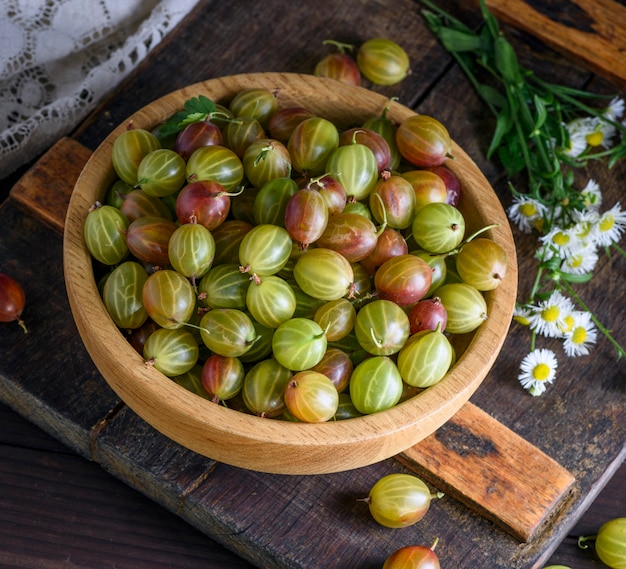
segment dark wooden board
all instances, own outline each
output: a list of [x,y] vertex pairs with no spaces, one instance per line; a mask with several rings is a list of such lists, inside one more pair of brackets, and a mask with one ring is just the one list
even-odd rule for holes
[[[573,473],[577,481],[571,499],[535,541],[525,545],[449,496],[434,503],[427,523],[392,532],[375,526],[355,501],[381,473],[404,468],[393,459],[366,469],[324,477],[287,477],[256,474],[220,465],[197,456],[164,439],[117,402],[89,361],[69,316],[60,267],[61,239],[37,220],[27,217],[12,199],[1,210],[4,232],[0,239],[0,270],[16,272],[28,285],[29,307],[47,306],[43,316],[36,310],[35,326],[27,340],[5,326],[0,330],[2,399],[83,456],[93,458],[106,469],[257,565],[273,567],[380,567],[387,553],[399,546],[415,542],[428,543],[438,534],[443,567],[539,567],[622,461],[625,435],[623,367],[617,367],[611,347],[602,343],[591,358],[562,362],[558,381],[542,399],[532,399],[516,383],[517,365],[528,348],[525,332],[513,327],[497,364],[471,402]],[[321,2],[315,11],[278,0],[261,4],[246,1],[234,4],[201,1],[196,12],[137,73],[132,75],[93,115],[74,136],[83,144],[93,149],[108,131],[139,107],[174,88],[212,76],[245,71],[284,70],[310,72],[321,48],[310,39],[333,37],[347,42],[387,33],[406,45],[418,71],[399,87],[383,90],[422,112],[430,112],[446,121],[455,139],[470,152],[506,200],[506,188],[499,169],[481,158],[488,132],[479,125],[490,120],[443,50],[432,41],[418,15],[418,4],[397,2],[391,15],[385,2],[365,4]],[[610,310],[614,297],[623,298],[623,287],[614,276],[625,273],[623,258],[602,262],[596,284],[586,299],[622,341],[625,335],[622,319]],[[555,58],[551,57],[544,66],[573,85],[582,85],[589,77],[572,66],[553,68]],[[596,177],[614,199],[624,166],[609,173],[600,170]],[[476,22],[476,14],[463,3],[441,2],[455,10],[456,15]],[[531,259],[534,240],[517,234],[521,258]],[[525,53],[539,69],[543,64]],[[210,21],[211,39],[204,33]],[[46,281],[35,277],[45,271]]]

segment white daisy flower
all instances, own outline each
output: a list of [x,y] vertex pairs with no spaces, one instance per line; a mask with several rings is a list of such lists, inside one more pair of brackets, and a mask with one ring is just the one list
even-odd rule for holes
[[556,356],[552,350],[544,349],[535,349],[526,356],[522,361],[520,367],[521,372],[518,377],[522,386],[529,391],[531,395],[536,396],[541,395],[546,389],[546,385],[553,382],[558,364]]
[[530,317],[530,327],[537,333],[549,337],[560,337],[565,323],[566,316],[574,311],[574,305],[572,301],[563,295],[558,290],[554,290],[547,300],[541,302],[534,308]]
[[573,254],[581,248],[581,242],[572,228],[562,228],[554,225],[551,230],[543,236],[540,237],[540,241],[546,246],[545,250],[544,259],[550,259],[556,256],[559,258],[564,259]]
[[625,103],[623,99],[619,97],[614,97],[610,102],[608,106],[604,111],[604,115],[611,120],[616,120],[620,118],[624,112],[625,108]]
[[575,210],[573,213],[574,223],[573,230],[574,234],[583,244],[595,241],[597,223],[599,219],[599,213],[594,210],[586,209],[588,210]]
[[601,146],[606,149],[610,148],[617,133],[616,127],[611,123],[604,120],[598,119],[598,123],[595,131],[587,136],[587,143],[593,147]]
[[513,320],[520,324],[527,326],[530,326],[532,312],[530,308],[524,305],[516,304],[513,313]]
[[595,344],[597,337],[597,331],[593,323],[589,312],[577,311],[573,314],[574,320],[572,328],[565,333],[565,339],[563,345],[565,353],[570,357],[588,355],[592,344]]
[[585,205],[588,209],[597,210],[602,202],[602,196],[599,184],[594,180],[590,179],[585,187],[581,191]]
[[593,133],[596,128],[592,117],[584,117],[575,119],[566,124],[565,127],[568,133],[569,141],[569,146],[563,149],[564,154],[572,158],[575,158],[579,156],[584,152],[588,145],[587,136]]
[[595,244],[589,243],[585,246],[580,248],[563,260],[560,269],[562,272],[572,274],[579,274],[579,275],[591,273],[594,269],[599,259]]
[[619,203],[618,203],[607,211],[602,214],[595,225],[594,238],[597,245],[601,247],[607,247],[620,241],[622,234],[626,228],[626,212],[622,210]]
[[534,199],[527,196],[522,195],[514,197],[512,205],[507,210],[509,218],[518,226],[520,230],[526,233],[530,233],[543,219],[543,215],[546,213],[547,209],[545,205]]

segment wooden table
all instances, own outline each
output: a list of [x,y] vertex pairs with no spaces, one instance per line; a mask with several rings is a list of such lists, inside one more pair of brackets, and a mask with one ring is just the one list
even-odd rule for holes
[[[258,71],[309,72],[325,51],[323,39],[357,43],[373,36],[390,36],[408,49],[414,74],[395,88],[375,88],[422,113],[438,117],[489,178],[505,205],[510,200],[501,167],[484,159],[492,121],[459,70],[425,29],[417,2],[337,2],[322,0],[312,8],[280,0],[254,3],[247,0],[235,3],[203,2],[72,136],[67,156],[47,155],[19,183],[0,209],[3,232],[0,242],[0,270],[14,274],[25,283],[29,302],[26,314],[31,330],[25,338],[16,327],[0,326],[0,397],[9,407],[1,406],[0,503],[0,564],[9,567],[304,567],[380,567],[388,554],[401,545],[441,538],[440,553],[443,567],[541,568],[557,548],[553,561],[579,568],[602,567],[590,551],[578,552],[569,536],[592,532],[602,519],[624,514],[624,468],[609,482],[623,461],[626,423],[623,362],[617,363],[611,346],[601,341],[591,357],[561,362],[557,381],[541,399],[528,396],[515,381],[520,358],[529,350],[526,332],[513,326],[494,368],[471,402],[573,474],[576,482],[531,541],[520,540],[452,496],[435,503],[426,522],[398,532],[375,527],[355,504],[354,497],[362,495],[381,474],[404,468],[394,459],[352,472],[320,477],[284,477],[260,474],[221,465],[180,448],[152,430],[116,399],[90,362],[69,315],[60,261],[62,245],[59,229],[67,187],[45,180],[51,196],[33,209],[20,198],[41,171],[63,173],[78,167],[106,134],[139,107],[176,88],[218,75]],[[612,94],[617,87],[511,28],[504,28],[518,47],[525,65],[569,85]],[[602,260],[592,285],[585,286],[585,298],[623,345],[626,333],[618,302],[623,298],[624,259]],[[595,168],[590,173],[603,187],[607,204],[617,201],[626,167],[622,164],[613,169]],[[516,233],[520,262],[520,291],[528,290],[534,239]],[[474,6],[451,0],[439,3],[464,21],[479,24]],[[608,482],[606,510],[580,518]]]

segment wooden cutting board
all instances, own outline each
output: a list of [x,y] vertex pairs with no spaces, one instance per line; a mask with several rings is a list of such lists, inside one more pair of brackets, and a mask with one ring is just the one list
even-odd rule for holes
[[564,3],[547,0],[486,0],[487,6],[498,19],[540,39],[548,46],[610,81],[622,89],[626,89],[626,7],[612,0],[572,0],[565,3],[569,6],[563,8]]
[[[522,541],[530,541],[558,509],[574,483],[574,476],[548,456],[469,402],[439,431],[397,458],[410,469],[419,471],[420,475],[436,484],[438,488],[473,508]],[[27,174],[12,189],[11,198],[21,205],[27,213],[62,234],[66,207],[75,181],[90,154],[89,150],[71,139],[64,138],[51,148]],[[50,201],[51,193],[57,197]]]
[[[91,152],[74,140],[64,139],[23,178],[0,209],[0,270],[10,271],[26,284],[30,333],[25,337],[18,328],[0,326],[0,399],[80,454],[158,502],[256,566],[284,569],[379,568],[387,555],[401,546],[440,539],[438,550],[444,567],[507,569],[539,568],[624,458],[625,409],[620,370],[610,349],[601,346],[590,361],[560,366],[561,379],[544,398],[529,398],[513,379],[526,348],[524,334],[512,329],[496,366],[467,406],[428,439],[398,457],[355,471],[312,477],[267,475],[230,467],[194,454],[155,432],[117,399],[90,361],[70,316],[61,269],[62,231],[65,208],[73,180]],[[91,148],[136,106],[141,106],[166,91],[211,76],[250,70],[285,69],[307,71],[311,64],[310,34],[289,33],[299,29],[298,10],[287,10],[287,2],[271,0],[262,7],[285,15],[271,26],[258,26],[259,15],[246,3],[200,2],[198,13],[184,24],[178,36],[132,78],[74,135]],[[465,139],[461,143],[479,160],[481,154],[472,125],[484,119],[484,109],[474,107],[460,73],[443,73],[444,56],[421,26],[415,3],[399,1],[397,9],[407,17],[394,20],[394,37],[412,48],[419,70],[400,88],[403,100],[441,118]],[[359,501],[381,475],[409,469],[421,474],[435,489],[445,490],[447,496],[433,502],[425,523],[393,532],[374,524]],[[378,32],[388,8],[382,3],[339,3],[327,1],[307,16],[309,26],[319,25],[325,36],[357,37]],[[601,268],[600,282],[586,299],[604,316],[611,314],[612,299],[623,294],[623,285],[614,278],[624,266],[616,256]],[[606,187],[617,187],[625,169],[605,175]],[[624,321],[607,319],[617,336],[624,338]],[[528,241],[520,241],[520,259],[533,258]],[[495,180],[498,173],[484,160],[479,166]],[[206,39],[206,22],[211,21],[211,42]],[[528,264],[520,267],[522,273],[530,273]]]

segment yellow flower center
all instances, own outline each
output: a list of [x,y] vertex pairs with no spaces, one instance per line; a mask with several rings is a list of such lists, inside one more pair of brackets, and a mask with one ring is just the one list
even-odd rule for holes
[[586,340],[587,336],[587,330],[583,327],[577,327],[574,331],[571,337],[572,344],[582,345]]
[[526,325],[526,326],[530,325],[530,321],[528,317],[519,315],[520,316],[514,316],[514,321],[522,325]]
[[609,214],[605,214],[602,218],[599,223],[599,228],[601,232],[609,232],[614,226],[614,216]]
[[583,261],[584,259],[582,255],[578,254],[573,256],[568,259],[567,264],[569,267],[574,268],[578,268],[583,265]]
[[537,214],[537,210],[534,204],[530,203],[525,203],[520,206],[519,210],[522,215],[529,218],[533,217]]
[[572,330],[574,325],[574,318],[572,315],[568,315],[563,319],[563,324],[559,326],[559,330],[563,333],[566,333]]
[[538,363],[533,370],[533,379],[539,381],[543,381],[547,380],[550,374],[550,368],[547,364],[543,363]]
[[544,321],[549,322],[555,322],[559,319],[560,313],[560,309],[556,306],[549,306],[542,310],[541,316]]
[[582,239],[588,236],[591,230],[591,225],[589,222],[585,221],[586,222],[582,222],[578,225],[578,229],[576,233],[577,236]]
[[554,243],[559,246],[562,247],[566,246],[570,241],[571,240],[568,234],[561,232],[559,232],[554,235],[553,240]]
[[589,146],[596,147],[600,145],[603,141],[604,136],[602,131],[599,130],[592,133],[586,135],[586,141]]

